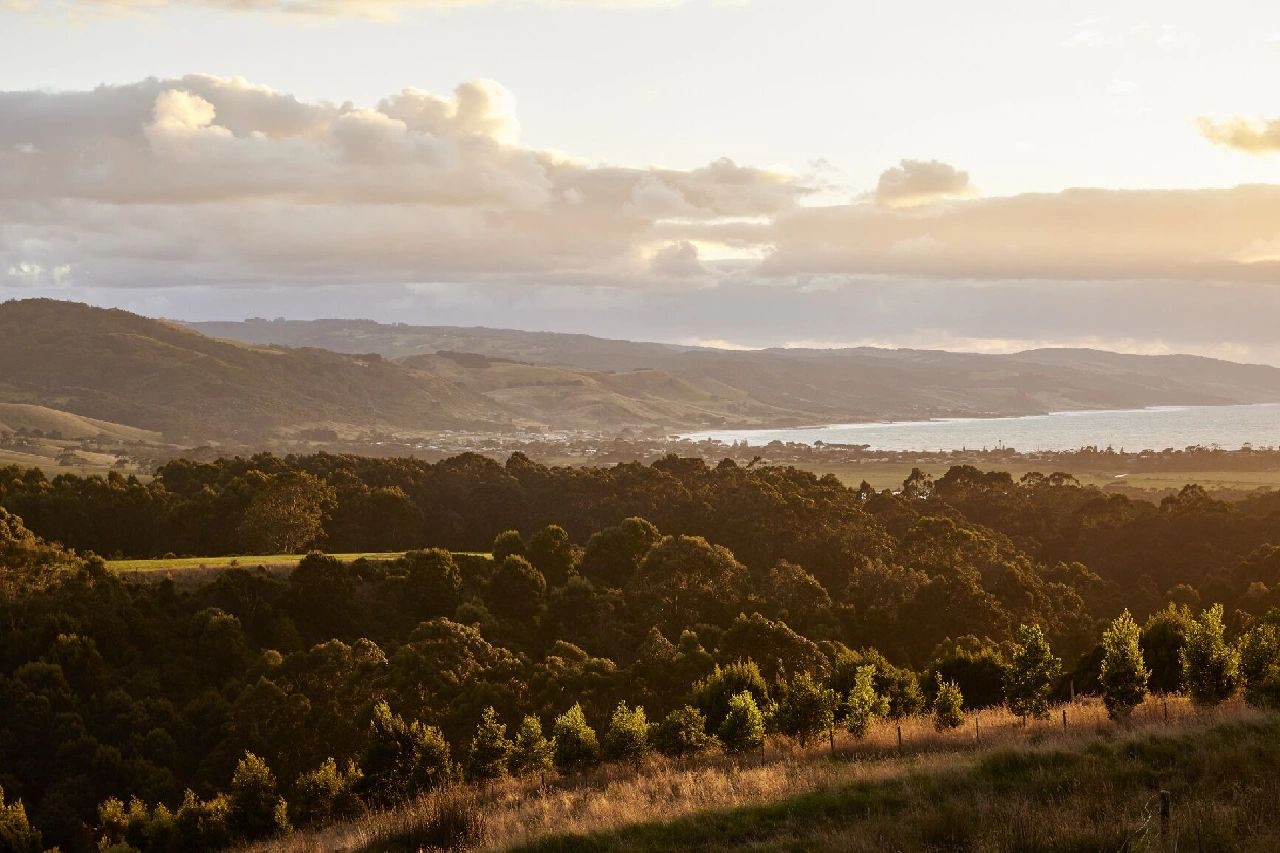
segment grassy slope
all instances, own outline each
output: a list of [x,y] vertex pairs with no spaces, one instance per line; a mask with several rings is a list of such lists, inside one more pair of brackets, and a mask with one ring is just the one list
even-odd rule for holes
[[447,381],[410,370],[377,357],[361,358],[318,350],[269,349],[207,338],[186,328],[124,312],[49,300],[29,300],[0,304],[0,401],[36,404],[81,415],[179,435],[249,434],[278,428],[318,424],[422,430],[505,423],[506,415],[484,398]]
[[[1280,850],[1280,824],[1273,819],[1280,795],[1280,718],[1232,703],[1204,712],[1175,697],[1165,704],[1150,699],[1123,729],[1110,722],[1096,699],[1070,706],[1066,731],[1058,716],[1023,727],[1005,711],[980,711],[959,731],[937,734],[926,719],[904,722],[905,755],[897,756],[895,723],[879,723],[862,742],[840,733],[834,760],[824,744],[802,748],[772,741],[764,764],[755,755],[739,763],[719,755],[685,763],[656,759],[635,770],[610,765],[585,777],[557,781],[543,789],[535,782],[510,781],[461,796],[483,820],[485,848],[548,851],[768,850],[1033,851],[1159,850],[1158,791],[1172,792],[1171,850]],[[432,842],[431,817],[452,794],[433,795],[402,809],[273,843],[270,849],[298,853],[323,850],[408,851]],[[981,741],[975,745],[973,721],[980,721]]]

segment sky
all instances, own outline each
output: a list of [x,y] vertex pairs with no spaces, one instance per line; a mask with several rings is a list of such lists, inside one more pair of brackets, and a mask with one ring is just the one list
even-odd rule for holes
[[180,319],[360,317],[390,322],[498,326],[739,347],[880,345],[1004,352],[1039,346],[1092,346],[1134,352],[1188,352],[1280,365],[1280,4],[1257,2],[842,2],[750,0],[0,0],[0,299],[50,296]]

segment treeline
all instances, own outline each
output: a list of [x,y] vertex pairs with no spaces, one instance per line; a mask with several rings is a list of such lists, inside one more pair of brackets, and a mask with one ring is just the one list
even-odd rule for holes
[[[551,546],[567,538],[545,528],[527,542],[512,530],[493,543],[502,563],[487,573],[478,559],[462,570],[447,551],[414,552],[390,566],[308,555],[286,581],[242,569],[228,570],[207,586],[183,595],[169,583],[124,585],[95,560],[83,561],[42,543],[11,516],[0,514],[0,565],[4,566],[5,669],[0,696],[8,710],[0,730],[0,844],[23,853],[56,841],[65,850],[170,851],[218,849],[358,816],[461,781],[484,782],[509,775],[574,775],[605,761],[640,763],[652,752],[680,759],[719,749],[731,755],[755,754],[770,733],[805,743],[843,729],[861,738],[874,720],[930,713],[939,731],[964,725],[965,709],[1003,703],[1023,717],[1046,717],[1069,683],[1100,692],[1112,716],[1123,721],[1150,691],[1186,690],[1196,702],[1212,706],[1242,689],[1251,704],[1280,707],[1280,610],[1271,612],[1232,643],[1219,605],[1198,614],[1171,605],[1140,625],[1126,611],[1112,621],[1080,665],[1065,667],[1039,626],[1022,625],[1003,646],[944,643],[920,672],[896,666],[874,650],[855,651],[836,641],[813,642],[758,613],[698,629],[718,639],[710,652],[696,631],[684,629],[675,645],[656,626],[622,662],[595,657],[563,640],[541,639],[546,578],[529,560],[568,559],[566,587],[591,585],[574,573],[585,555]],[[633,544],[639,561],[621,596],[656,596],[662,610],[674,608],[688,584],[653,591],[675,544],[731,573],[732,555],[701,540],[664,538],[638,519],[609,532]],[[454,612],[480,616],[492,606],[485,633],[508,635],[520,651],[488,641],[478,627],[431,615],[472,593]],[[308,646],[299,634],[352,636],[374,628],[385,640],[335,638]],[[424,618],[404,636],[397,624],[405,617]]]
[[[121,478],[55,478],[10,468],[0,478],[0,503],[36,518],[27,527],[0,511],[0,787],[46,836],[67,851],[93,848],[111,823],[98,809],[113,796],[130,809],[236,833],[237,789],[271,805],[272,828],[306,824],[307,791],[337,787],[349,808],[385,801],[370,778],[455,780],[481,724],[533,738],[533,719],[554,747],[567,742],[555,720],[576,705],[604,754],[614,715],[661,724],[646,745],[736,743],[723,723],[734,706],[734,732],[768,727],[802,737],[797,719],[832,718],[855,730],[854,720],[921,713],[941,701],[952,713],[1011,700],[1009,672],[1032,671],[1042,701],[1101,689],[1119,676],[1107,666],[1103,628],[1127,606],[1135,613],[1145,689],[1188,690],[1184,657],[1189,638],[1218,632],[1216,660],[1244,654],[1224,689],[1244,683],[1263,702],[1276,654],[1270,608],[1280,603],[1280,528],[1269,500],[1223,505],[1193,487],[1158,507],[1085,489],[1063,474],[1022,479],[957,467],[937,481],[914,474],[897,493],[852,488],[796,470],[673,459],[606,469],[549,469],[517,456],[503,466],[473,455],[437,463],[322,456],[170,464],[149,484]],[[252,569],[230,569],[198,587],[124,583],[97,560],[44,543],[31,530],[83,550],[147,554],[134,524],[147,524],[169,551],[236,552],[251,538],[256,550],[417,548],[390,563],[309,555],[287,579]],[[432,756],[441,772],[420,770],[415,756]],[[386,735],[402,747],[374,747]]]

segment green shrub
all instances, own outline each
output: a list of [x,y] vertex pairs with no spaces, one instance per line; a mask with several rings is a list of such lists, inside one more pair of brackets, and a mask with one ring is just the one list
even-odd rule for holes
[[367,744],[361,764],[365,774],[358,787],[369,800],[381,805],[389,805],[407,800],[451,780],[457,771],[451,760],[449,745],[438,728],[415,721],[411,724],[392,712],[385,701],[375,706]]
[[808,673],[800,673],[780,683],[777,690],[778,698],[772,719],[776,730],[780,733],[797,739],[802,746],[807,744],[809,738],[832,729],[839,700],[835,690],[821,685]]
[[1248,703],[1257,707],[1280,708],[1280,628],[1272,624],[1257,625],[1241,641],[1239,671],[1245,687],[1245,698]]
[[514,739],[509,764],[510,772],[519,777],[536,773],[544,773],[552,767],[553,745],[543,735],[541,723],[536,716],[529,715],[524,717]]
[[711,673],[694,685],[692,693],[692,703],[703,712],[711,729],[718,729],[728,713],[731,698],[744,691],[750,693],[758,707],[768,702],[767,684],[756,663],[750,660],[739,660],[724,666],[717,665]]
[[1021,625],[1018,630],[1014,653],[1005,672],[1005,698],[1011,712],[1021,717],[1046,717],[1048,713],[1050,692],[1061,671],[1061,661],[1053,655],[1041,628],[1037,625]]
[[507,726],[499,722],[494,707],[487,707],[482,713],[481,720],[470,743],[467,759],[467,773],[470,778],[478,780],[490,780],[500,778],[507,773],[513,745],[507,736]]
[[290,829],[285,802],[278,794],[276,778],[264,761],[254,754],[247,752],[238,763],[229,785],[227,821],[230,831],[238,837],[250,840],[262,839],[288,833]]
[[718,735],[726,751],[730,753],[741,753],[760,748],[764,744],[765,732],[765,724],[764,717],[755,699],[749,691],[742,691],[731,697],[728,702],[728,710],[718,729]]
[[853,684],[845,702],[845,721],[848,731],[856,737],[860,738],[865,736],[872,720],[877,717],[884,717],[888,708],[888,703],[875,689],[875,668],[872,664],[857,667]]
[[553,761],[555,766],[561,773],[568,774],[595,766],[600,760],[601,752],[596,733],[587,723],[580,704],[576,704],[556,719],[553,728]]
[[21,799],[10,804],[5,804],[3,788],[0,788],[0,850],[9,851],[13,853],[39,853],[44,849],[41,833],[30,825]]
[[658,751],[667,756],[674,757],[685,757],[703,752],[711,747],[713,739],[707,732],[706,717],[693,706],[686,705],[669,713],[656,727],[653,734],[653,742]]
[[604,736],[603,749],[604,755],[608,760],[635,762],[642,760],[650,751],[649,727],[643,707],[628,708],[625,702],[620,702],[613,711]]
[[1141,631],[1127,609],[1112,622],[1104,632],[1102,641],[1103,653],[1100,675],[1104,703],[1112,719],[1119,720],[1127,719],[1134,708],[1142,702],[1146,695],[1150,672],[1146,669],[1140,643]]
[[1229,697],[1235,692],[1238,677],[1239,655],[1226,641],[1222,604],[1217,604],[1197,616],[1189,625],[1181,656],[1184,685],[1193,701],[1202,705],[1214,705]]
[[320,767],[302,774],[297,779],[289,803],[289,812],[292,823],[296,826],[315,826],[352,818],[360,814],[365,809],[356,791],[363,774],[355,762],[349,761],[344,769],[339,769],[334,759],[330,756]]
[[937,694],[934,701],[933,710],[933,720],[935,729],[940,732],[957,728],[964,723],[964,698],[960,689],[954,682],[944,681],[939,676]]

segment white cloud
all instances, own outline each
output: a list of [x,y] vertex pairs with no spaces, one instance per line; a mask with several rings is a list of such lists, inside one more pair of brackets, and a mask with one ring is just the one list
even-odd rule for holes
[[1280,119],[1265,120],[1236,117],[1221,121],[1216,121],[1207,117],[1201,117],[1198,121],[1199,130],[1209,140],[1220,145],[1253,154],[1264,154],[1280,152]]
[[974,193],[968,174],[940,161],[926,161],[903,159],[898,166],[886,170],[880,175],[874,198],[881,204],[893,207],[906,207],[928,204],[941,199],[966,197]]

